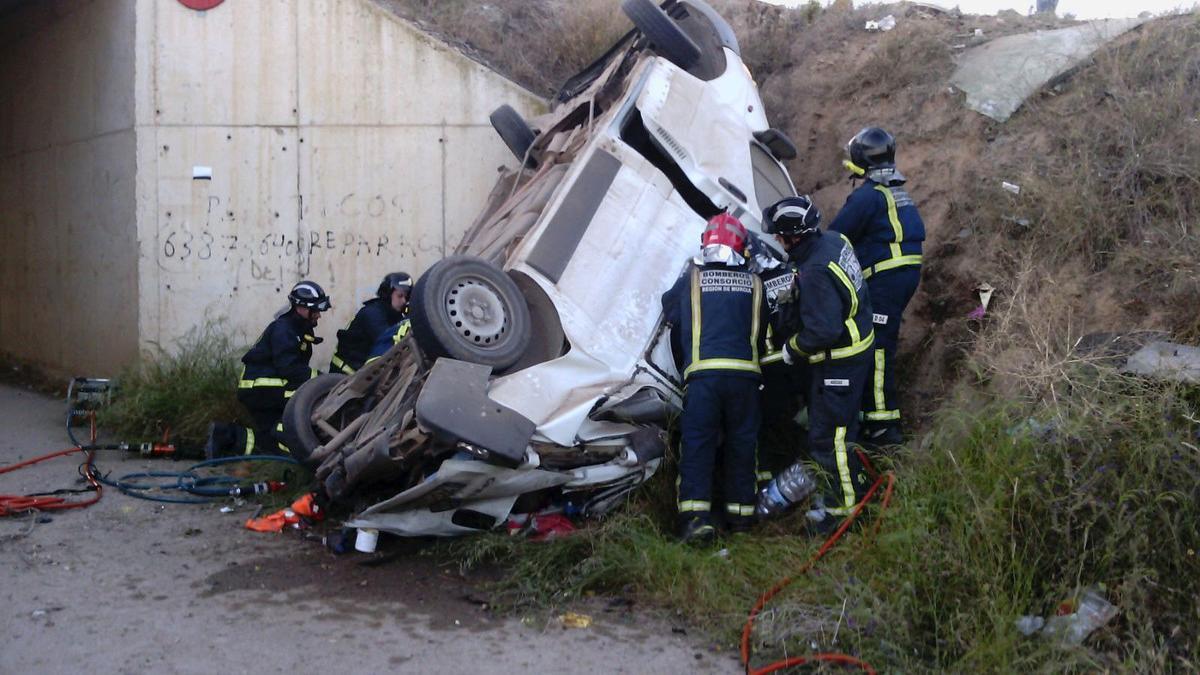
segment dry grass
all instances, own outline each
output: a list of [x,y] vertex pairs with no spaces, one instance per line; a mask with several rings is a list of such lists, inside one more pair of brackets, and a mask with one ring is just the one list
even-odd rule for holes
[[[1154,386],[1115,375],[1106,359],[1078,349],[1079,339],[1093,332],[1162,329],[1182,340],[1200,340],[1200,24],[1192,17],[1156,22],[1098,54],[1090,64],[1002,125],[986,123],[944,93],[954,36],[980,25],[989,36],[1050,25],[1039,19],[920,19],[894,6],[821,13],[779,9],[742,0],[717,0],[737,31],[774,125],[794,136],[803,157],[792,170],[802,189],[836,188],[841,142],[864,122],[885,124],[899,133],[903,160],[931,230],[921,301],[906,319],[906,330],[925,336],[907,363],[938,375],[932,395],[939,405],[916,448],[893,459],[902,487],[879,540],[854,539],[764,620],[762,643],[780,651],[807,651],[811,640],[830,647],[830,626],[842,621],[838,647],[861,654],[886,671],[1194,671],[1200,661],[1197,514],[1200,479],[1200,396],[1194,389]],[[802,561],[812,547],[784,526],[731,544],[729,560],[700,555],[664,540],[670,490],[666,471],[640,497],[642,512],[619,517],[577,538],[539,548],[499,536],[465,543],[467,558],[499,556],[512,566],[511,589],[519,600],[558,598],[591,590],[632,593],[666,604],[730,637],[758,589]],[[1045,614],[1094,583],[1120,607],[1121,617],[1078,650],[1020,637],[1011,624],[1020,614]],[[981,324],[966,321],[975,281],[998,287],[987,317]],[[541,82],[550,87],[568,73],[566,62],[531,54],[507,68],[551,64]],[[900,25],[888,34],[864,34],[862,22],[894,12]],[[547,0],[505,10],[530,12],[553,3]],[[1002,179],[1022,185],[1020,196],[1000,189]],[[579,4],[604,14],[617,3]]]
[[[1029,152],[1017,154],[1004,147],[988,173],[969,188],[961,211],[979,237],[979,267],[1000,290],[995,318],[984,328],[979,358],[994,373],[1023,380],[1028,390],[1049,393],[1047,384],[1061,378],[1053,364],[1069,358],[1075,340],[1093,331],[1163,329],[1186,341],[1200,338],[1200,319],[1192,308],[1200,305],[1200,90],[1200,21],[1187,17],[1155,24],[1097,56],[1094,64],[1053,92],[1035,101],[1011,123],[1013,137],[1027,140]],[[1001,178],[1021,185],[1018,197],[998,189]]]
[[419,23],[455,42],[513,80],[542,95],[551,95],[568,78],[596,59],[632,27],[613,0],[496,0],[486,3],[469,0],[376,0],[401,15]]

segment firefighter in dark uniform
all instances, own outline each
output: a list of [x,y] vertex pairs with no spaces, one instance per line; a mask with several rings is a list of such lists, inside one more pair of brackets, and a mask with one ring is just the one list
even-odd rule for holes
[[331,361],[329,372],[339,372],[351,376],[367,361],[376,342],[391,327],[399,324],[406,314],[408,302],[413,283],[411,276],[403,272],[394,272],[385,276],[377,290],[376,296],[364,302],[354,318],[346,328],[337,332],[337,347]]
[[784,349],[784,361],[799,368],[807,383],[809,457],[824,470],[828,481],[822,501],[810,514],[819,531],[827,531],[851,511],[868,487],[865,470],[850,444],[856,440],[860,398],[869,372],[873,342],[871,299],[851,244],[840,233],[819,230],[819,215],[814,213],[810,199],[791,196],[771,206],[764,212],[764,229],[780,238],[797,270],[795,300],[780,306],[782,332],[790,335]]
[[287,401],[298,387],[318,373],[309,367],[313,347],[323,341],[313,334],[322,313],[331,310],[329,298],[319,285],[310,281],[301,281],[292,288],[288,296],[291,308],[271,322],[243,358],[243,370],[238,386],[238,399],[250,414],[255,427],[248,429],[240,426],[218,423],[212,425],[205,451],[208,457],[241,454],[277,454],[290,452],[282,440],[282,414]]
[[[768,312],[764,352],[759,356],[763,379],[762,398],[762,418],[759,436],[756,477],[760,489],[777,473],[793,462],[797,453],[796,438],[800,429],[794,420],[801,407],[806,384],[794,368],[785,363],[783,349],[785,341],[777,336],[780,302],[788,300],[795,287],[795,268],[789,261],[776,261],[773,256],[764,251],[751,256],[756,263],[763,283]],[[808,213],[819,222],[820,214],[813,206]],[[751,250],[765,245],[752,238]]]
[[399,322],[391,326],[382,334],[378,338],[373,346],[365,363],[369,363],[383,356],[394,346],[399,343],[405,337],[409,335],[411,328],[411,324],[409,319],[406,317]]
[[871,294],[876,342],[871,363],[871,371],[863,397],[864,440],[877,445],[897,444],[903,441],[896,381],[895,361],[903,313],[919,285],[925,226],[912,199],[904,187],[906,179],[895,167],[895,139],[883,129],[871,127],[858,132],[848,143],[846,165],[853,175],[864,179],[863,184],[853,191],[829,228],[846,236],[853,245]]
[[747,235],[739,220],[723,213],[710,220],[703,235],[701,255],[662,298],[665,321],[672,327],[672,338],[681,353],[685,388],[681,426],[681,447],[679,465],[679,495],[680,538],[687,542],[709,542],[717,536],[711,516],[714,475],[720,449],[726,524],[733,532],[747,529],[753,521],[755,492],[755,455],[760,417],[760,354],[766,311],[761,279],[747,269],[744,253]]

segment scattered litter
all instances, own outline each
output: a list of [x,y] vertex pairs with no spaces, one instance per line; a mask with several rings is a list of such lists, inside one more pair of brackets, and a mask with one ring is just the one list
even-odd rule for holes
[[376,550],[379,534],[378,530],[367,528],[361,528],[357,530],[357,535],[354,546],[355,550],[364,553],[372,553]]
[[1031,220],[1027,218],[1011,216],[1012,215],[1006,215],[1001,218],[1006,222],[1013,223],[1024,228],[1029,228],[1032,224]]
[[869,32],[880,32],[889,31],[895,28],[896,24],[896,20],[894,16],[889,14],[878,21],[867,21],[865,24],[865,30]]
[[984,33],[982,29],[980,28],[975,28],[973,31],[973,36],[978,37],[983,37]]
[[1015,438],[1028,435],[1041,440],[1051,440],[1058,428],[1058,423],[1055,419],[1044,423],[1032,417],[1030,417],[1025,420],[1010,428],[1007,432],[1009,436]]
[[584,629],[590,627],[592,619],[589,615],[572,612],[567,612],[556,618],[564,628],[569,628]]
[[1018,184],[1010,183],[1006,181],[1002,181],[1001,186],[1003,189],[1013,194],[1018,195],[1020,194],[1021,188]]
[[1090,634],[1113,619],[1118,613],[1117,608],[1105,599],[1097,589],[1087,589],[1080,599],[1078,608],[1072,613],[1053,617],[1046,623],[1042,633],[1047,636],[1056,636],[1063,643],[1069,645],[1080,645]]
[[32,618],[39,618],[47,615],[48,614],[47,610],[39,609],[35,610],[31,613]]
[[1027,637],[1032,635],[1043,628],[1045,624],[1045,619],[1039,616],[1026,615],[1018,618],[1015,622],[1015,626],[1020,633]]
[[995,290],[991,285],[986,282],[979,285],[975,288],[978,294],[980,305],[973,310],[968,314],[968,318],[972,320],[981,320],[986,314],[992,296]]
[[730,555],[729,548],[723,548],[714,553],[715,556],[724,559],[728,559]]
[[220,510],[221,513],[226,514],[231,513],[235,510],[234,507],[230,506],[223,506]]
[[1027,637],[1039,632],[1045,637],[1056,638],[1066,645],[1079,645],[1093,632],[1113,619],[1118,613],[1117,608],[1106,600],[1097,588],[1089,588],[1082,593],[1077,606],[1072,600],[1063,601],[1056,609],[1056,615],[1047,620],[1040,616],[1028,615],[1020,617],[1014,622],[1016,629]]
[[957,237],[960,239],[965,239],[970,238],[973,234],[973,229],[969,228],[963,228],[958,232]]

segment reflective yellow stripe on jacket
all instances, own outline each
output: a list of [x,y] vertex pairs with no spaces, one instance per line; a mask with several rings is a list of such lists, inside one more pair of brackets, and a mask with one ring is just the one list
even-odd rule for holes
[[894,197],[890,189],[882,185],[876,185],[875,189],[884,196],[888,211],[888,218],[893,230],[894,242],[889,245],[891,256],[887,259],[879,262],[863,270],[863,278],[868,278],[876,273],[906,266],[922,264],[922,255],[918,254],[906,255],[902,253],[900,245],[904,238],[903,233],[903,227],[899,219]]
[[753,289],[752,294],[752,324],[750,338],[751,356],[749,360],[726,358],[700,359],[700,346],[702,319],[701,314],[700,271],[694,267],[691,271],[692,347],[692,361],[684,373],[685,378],[695,372],[705,370],[730,370],[761,373],[759,362],[758,342],[760,323],[760,308],[762,300],[762,287],[761,280],[752,274]]
[[[814,364],[822,362],[828,358],[834,360],[849,358],[865,352],[874,345],[874,333],[873,328],[866,336],[862,336],[854,319],[858,312],[859,306],[857,292],[852,283],[840,266],[830,261],[828,267],[834,275],[846,288],[851,299],[851,304],[845,323],[852,343],[845,347],[824,351],[808,356],[809,363]],[[798,347],[798,335],[792,337],[788,344],[796,353],[806,354]]]

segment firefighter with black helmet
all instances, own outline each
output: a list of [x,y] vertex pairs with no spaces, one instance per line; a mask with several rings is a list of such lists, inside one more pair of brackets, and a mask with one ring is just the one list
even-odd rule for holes
[[412,276],[404,272],[394,272],[386,275],[381,282],[374,297],[366,300],[347,327],[337,332],[337,346],[330,364],[330,372],[339,372],[351,376],[368,360],[376,343],[384,333],[406,320],[409,299],[413,284]]
[[323,341],[313,333],[322,313],[332,309],[329,299],[323,288],[314,282],[305,280],[296,284],[288,294],[290,308],[271,322],[248,352],[242,357],[243,367],[238,386],[238,399],[252,416],[254,428],[221,423],[211,425],[205,452],[208,457],[242,454],[277,454],[290,452],[282,440],[282,414],[287,401],[296,389],[318,373],[309,367],[313,347]]
[[868,373],[873,343],[871,299],[851,243],[839,233],[819,230],[819,215],[808,196],[786,198],[764,210],[764,229],[781,241],[796,269],[796,288],[791,301],[781,304],[778,331],[789,336],[784,347],[784,360],[798,369],[807,385],[808,411],[808,453],[829,479],[821,501],[809,514],[819,532],[828,531],[848,515],[868,487],[864,467],[851,445],[856,440],[860,398]]
[[746,268],[745,248],[748,236],[744,227],[733,215],[721,214],[710,220],[702,236],[701,255],[661,298],[665,320],[671,327],[676,349],[682,356],[682,372],[686,383],[681,421],[681,444],[679,466],[679,497],[680,537],[684,542],[709,542],[717,536],[712,517],[712,489],[719,454],[722,468],[725,524],[734,532],[748,528],[753,520],[755,487],[755,454],[760,416],[760,357],[766,312],[762,281]]
[[853,245],[871,294],[876,342],[871,361],[871,370],[862,403],[864,426],[863,439],[877,445],[897,444],[903,441],[896,380],[895,362],[902,317],[919,284],[925,226],[916,206],[905,187],[906,179],[895,166],[896,144],[892,135],[879,127],[868,127],[857,133],[847,144],[845,165],[854,177],[863,179],[863,184],[854,190],[830,226],[831,230],[845,235]]

